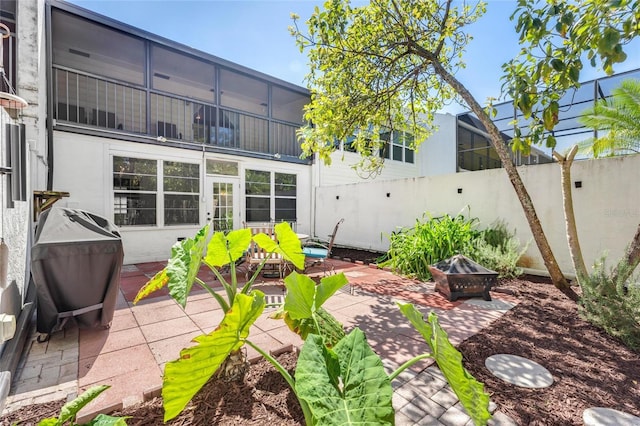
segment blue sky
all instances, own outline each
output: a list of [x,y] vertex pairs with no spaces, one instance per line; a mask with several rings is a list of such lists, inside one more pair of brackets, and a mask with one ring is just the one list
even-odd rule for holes
[[[70,2],[108,17],[273,76],[292,83],[304,86],[304,77],[308,70],[306,55],[300,52],[287,29],[291,24],[290,13],[294,12],[300,15],[302,24],[317,5],[321,6],[323,1],[309,0],[288,1],[260,0],[198,0],[70,0]],[[501,65],[516,55],[519,49],[513,22],[508,19],[518,2],[506,0],[489,0],[487,8],[487,13],[468,30],[474,37],[465,54],[466,67],[457,76],[483,105],[487,97],[497,97],[500,93]],[[627,50],[629,57],[626,62],[614,68],[616,72],[640,68],[640,43],[635,43],[636,48]],[[593,69],[586,65],[580,79],[584,81],[605,75],[600,69]],[[465,111],[463,107],[451,105],[445,111],[455,113]]]

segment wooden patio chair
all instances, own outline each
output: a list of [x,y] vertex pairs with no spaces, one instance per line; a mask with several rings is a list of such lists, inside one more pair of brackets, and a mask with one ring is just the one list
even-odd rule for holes
[[[249,277],[264,260],[265,262],[265,268],[268,264],[274,271],[277,270],[278,278],[283,278],[286,267],[285,260],[280,254],[269,252],[263,249],[252,239],[245,256],[245,262],[247,269],[247,280]],[[245,227],[251,229],[252,237],[257,234],[263,233],[275,240],[276,236],[274,230],[273,225],[269,223],[270,224],[253,224],[249,225],[245,224]],[[263,275],[265,271],[263,268]]]

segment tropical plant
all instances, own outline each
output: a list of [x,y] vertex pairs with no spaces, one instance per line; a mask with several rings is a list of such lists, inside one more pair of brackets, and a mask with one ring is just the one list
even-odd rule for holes
[[[75,421],[78,412],[101,393],[110,387],[106,385],[100,385],[91,387],[73,400],[64,404],[57,418],[46,418],[39,421],[38,426],[61,426],[68,425],[73,426],[78,425]],[[114,417],[103,414],[98,414],[94,419],[83,425],[92,426],[126,426],[126,417]]]
[[[381,129],[388,128],[413,134],[413,147],[426,139],[433,129],[434,112],[439,110],[447,103],[462,98],[486,129],[492,146],[499,157],[521,204],[535,241],[554,284],[572,299],[578,299],[558,266],[529,194],[512,160],[501,133],[491,119],[492,108],[485,109],[455,76],[457,70],[465,66],[462,58],[464,49],[471,38],[465,29],[485,12],[485,4],[480,2],[472,6],[465,3],[459,5],[450,0],[416,2],[411,0],[377,0],[360,7],[351,7],[349,0],[331,0],[325,2],[323,11],[317,8],[307,22],[308,30],[305,34],[299,29],[296,15],[291,31],[301,51],[308,50],[310,69],[307,79],[312,94],[310,103],[305,108],[305,117],[310,124],[299,132],[305,154],[316,152],[326,162],[330,162],[330,155],[335,149],[335,140],[344,140],[355,135],[351,146],[363,156],[362,168],[380,168],[383,162],[378,154],[386,142],[380,137]],[[514,94],[519,96],[535,86],[519,87]]]
[[[253,284],[265,265],[267,258],[258,266],[249,280],[239,290],[236,271],[236,262],[244,255],[252,239],[261,247],[270,253],[277,253],[300,269],[304,269],[304,261],[300,241],[287,223],[283,222],[274,226],[276,240],[261,232],[252,237],[250,229],[241,229],[228,232],[215,232],[207,244],[207,238],[209,234],[209,225],[202,228],[195,236],[176,243],[172,248],[171,256],[165,268],[159,272],[139,291],[134,300],[134,304],[151,293],[167,286],[171,296],[184,308],[187,302],[187,297],[195,283],[203,288],[218,302],[225,314],[233,307],[238,294],[251,295]],[[222,361],[223,365],[219,370],[222,377],[227,380],[243,378],[249,366],[241,344],[233,347]],[[209,267],[223,287],[226,295],[226,299],[197,276],[202,265]],[[230,268],[230,283],[225,279],[222,273],[222,268]],[[217,367],[212,371],[218,371]]]
[[528,244],[521,248],[519,240],[515,236],[515,231],[510,231],[504,221],[498,220],[489,227],[481,231],[478,237],[473,240],[471,250],[467,255],[481,265],[498,273],[499,277],[508,278],[519,276],[523,273],[522,269],[518,267],[518,262],[527,249]]
[[[423,336],[431,349],[431,353],[419,355],[408,361],[387,377],[380,359],[371,349],[359,328],[346,335],[341,324],[322,306],[336,291],[347,283],[344,273],[323,277],[318,285],[309,277],[293,272],[284,279],[287,292],[282,308],[274,317],[283,318],[291,329],[305,339],[294,378],[269,354],[249,340],[250,328],[266,307],[264,294],[258,290],[245,289],[227,297],[231,301],[219,326],[212,332],[195,338],[196,345],[182,350],[179,359],[166,364],[162,391],[166,422],[178,415],[190,400],[231,354],[248,344],[270,361],[283,376],[298,398],[307,424],[327,425],[334,424],[393,424],[393,416],[391,380],[414,363],[429,356],[434,358],[475,424],[486,424],[490,416],[488,409],[489,396],[483,391],[483,385],[475,380],[463,367],[461,354],[449,343],[445,332],[439,326],[435,314],[430,314],[427,323],[412,305],[400,305],[400,309]],[[185,291],[191,286],[186,283],[179,284],[179,280],[195,280],[194,266],[202,256],[206,227],[193,239],[179,243],[172,249],[172,261],[144,288],[143,295],[170,283],[170,295],[186,303]],[[217,237],[217,242],[209,243],[208,250],[220,250],[215,253],[207,253],[204,258],[212,261],[206,264],[223,266],[222,258],[233,263],[237,234],[230,232],[226,237]],[[294,246],[287,230],[282,234],[285,247]],[[273,250],[282,249],[265,240],[259,242]],[[283,248],[284,257],[292,253]],[[229,285],[230,290],[238,286]],[[226,300],[216,299],[222,304]]]
[[[591,323],[605,330],[608,334],[621,340],[629,347],[635,350],[640,350],[640,276],[626,280],[618,279],[613,281],[611,272],[606,269],[604,256],[594,266],[593,273],[581,282],[582,293],[580,303],[580,315]],[[622,267],[629,269],[628,264]]]
[[579,144],[582,152],[597,158],[601,156],[608,156],[633,153],[640,153],[640,80],[634,79],[626,79],[619,86],[613,89],[611,99],[599,99],[594,106],[583,112],[578,121],[587,127],[600,132],[604,131],[602,135],[598,133],[598,137]]
[[379,265],[383,267],[389,267],[407,276],[411,276],[423,280],[430,280],[429,266],[457,254],[469,254],[472,250],[472,243],[480,233],[474,229],[479,221],[477,218],[467,218],[460,213],[454,217],[447,214],[440,217],[433,217],[426,212],[421,219],[417,219],[413,228],[402,228],[389,236],[389,249],[386,255],[386,260]]

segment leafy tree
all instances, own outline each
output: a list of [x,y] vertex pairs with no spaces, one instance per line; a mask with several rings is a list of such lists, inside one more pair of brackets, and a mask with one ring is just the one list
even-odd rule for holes
[[[599,0],[584,0],[577,2],[558,2],[551,0],[544,2],[533,2],[529,0],[521,0],[512,18],[517,20],[516,30],[520,33],[521,54],[503,67],[506,73],[504,89],[514,100],[514,104],[530,122],[525,134],[517,127],[514,147],[526,151],[531,145],[544,141],[549,148],[555,148],[556,142],[553,130],[558,121],[559,100],[568,90],[578,88],[584,54],[592,67],[601,64],[607,74],[612,74],[614,64],[622,62],[626,59],[625,47],[640,34],[640,1],[620,0],[603,1]],[[579,246],[571,198],[570,169],[576,149],[564,156],[554,153],[562,168],[563,194],[567,234],[571,255],[578,278],[587,275]],[[610,276],[615,283],[628,277],[640,261],[640,225],[622,260]],[[622,122],[616,122],[613,134],[627,134]],[[628,147],[629,140],[617,140],[617,147]],[[636,97],[635,112],[639,112],[637,103],[640,97]],[[620,110],[619,115],[626,115],[626,111]]]
[[511,159],[506,145],[489,114],[455,76],[456,71],[466,65],[462,60],[464,49],[471,37],[464,29],[484,13],[485,3],[456,5],[450,0],[417,2],[408,0],[374,0],[367,6],[352,8],[348,0],[329,0],[324,5],[324,11],[317,8],[307,22],[308,33],[302,33],[298,27],[296,15],[291,30],[301,50],[308,49],[311,70],[307,78],[312,93],[311,102],[305,109],[305,118],[315,125],[303,128],[300,133],[303,151],[308,154],[316,151],[326,163],[335,148],[335,138],[342,140],[355,134],[352,145],[364,158],[361,168],[380,168],[382,161],[376,153],[383,145],[379,135],[381,128],[411,132],[415,136],[414,141],[422,141],[433,130],[433,114],[447,103],[461,98],[471,109],[486,128],[493,146],[501,160],[520,201],[541,255],[555,285],[573,299],[577,298],[560,270],[547,240],[531,199]]
[[640,153],[640,80],[634,79],[623,80],[620,86],[613,89],[611,99],[601,99],[594,106],[583,113],[578,122],[597,131],[606,131],[606,133],[580,144],[584,152],[592,155],[596,158],[602,155],[614,155],[636,153]]

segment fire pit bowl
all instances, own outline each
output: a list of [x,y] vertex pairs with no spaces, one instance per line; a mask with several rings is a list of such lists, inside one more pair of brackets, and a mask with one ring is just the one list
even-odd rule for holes
[[454,301],[461,297],[473,297],[482,296],[484,300],[490,301],[491,299],[489,292],[492,287],[496,285],[498,273],[488,269],[478,264],[472,260],[462,255],[456,255],[450,258],[429,266],[429,269],[435,281],[435,289],[446,297],[450,301]]

